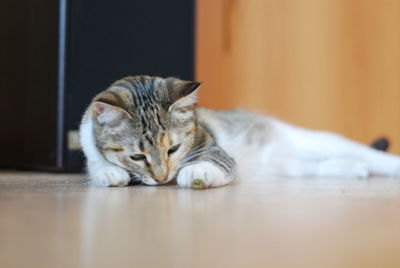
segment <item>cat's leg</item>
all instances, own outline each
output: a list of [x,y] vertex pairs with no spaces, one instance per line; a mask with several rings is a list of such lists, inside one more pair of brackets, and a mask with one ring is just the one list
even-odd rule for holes
[[218,146],[214,146],[201,149],[201,153],[194,152],[187,157],[193,160],[184,165],[180,170],[177,176],[177,182],[179,186],[187,188],[206,188],[222,186],[228,184],[233,181],[236,175],[235,164],[234,160],[230,157]]
[[317,161],[316,166],[315,173],[311,175],[322,176],[330,176],[366,178],[370,173],[370,169],[367,163],[363,161],[351,158],[330,158],[332,159]]
[[361,152],[361,159],[367,163],[371,174],[383,175],[390,176],[400,176],[400,157],[392,154],[379,151],[366,147],[364,152]]
[[130,176],[127,171],[106,161],[96,148],[91,118],[86,117],[83,121],[80,128],[80,137],[82,148],[86,156],[87,160],[87,165],[89,177],[92,183],[96,185],[103,186],[125,186],[129,184],[130,180]]
[[270,168],[268,173],[283,176],[297,176],[295,177],[304,176],[319,176],[324,177],[328,176],[351,177],[363,178],[368,176],[370,172],[368,165],[366,162],[351,158],[341,157],[343,158],[333,158],[322,160],[292,158],[286,158],[275,161],[269,161]]
[[333,133],[317,131],[312,131],[301,129],[297,129],[290,134],[290,142],[293,146],[296,155],[303,159],[311,159],[318,160],[320,165],[319,170],[323,170],[327,171],[328,167],[332,167],[337,164],[339,169],[345,170],[347,165],[350,175],[357,169],[362,173],[366,173],[361,171],[361,166],[367,167],[368,174],[374,174],[392,176],[400,176],[400,157],[395,155],[378,151],[370,147],[348,139],[342,136]]

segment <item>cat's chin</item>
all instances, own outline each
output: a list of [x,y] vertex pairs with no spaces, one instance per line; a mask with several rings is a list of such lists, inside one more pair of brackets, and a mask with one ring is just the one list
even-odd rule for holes
[[153,179],[151,178],[144,178],[143,177],[142,182],[147,185],[153,185],[151,186],[158,185],[159,185],[159,183]]
[[141,183],[148,185],[153,185],[151,186],[160,185],[169,185],[175,183],[174,178],[175,180],[175,177],[171,177],[173,178],[163,181],[159,182],[155,180],[152,178],[147,178],[141,179]]

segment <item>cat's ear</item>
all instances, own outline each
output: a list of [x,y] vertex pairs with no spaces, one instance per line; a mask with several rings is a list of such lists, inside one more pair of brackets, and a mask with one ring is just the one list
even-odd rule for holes
[[112,127],[118,126],[124,119],[130,116],[122,106],[121,104],[116,101],[115,97],[112,94],[104,93],[96,97],[93,102],[91,106],[92,111],[93,115],[97,120],[100,124],[105,125]]
[[180,80],[175,78],[171,78],[171,82],[170,91],[172,102],[170,105],[169,110],[170,111],[174,109],[182,109],[192,107],[197,103],[197,93],[199,86],[202,84],[198,82]]

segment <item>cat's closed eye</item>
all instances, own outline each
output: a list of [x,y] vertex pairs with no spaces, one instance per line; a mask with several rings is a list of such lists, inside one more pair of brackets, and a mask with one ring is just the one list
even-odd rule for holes
[[181,144],[179,144],[172,146],[168,151],[168,155],[170,155],[174,153],[179,149],[180,145]]
[[131,159],[135,161],[147,161],[147,159],[145,155],[141,154],[137,154],[130,156]]

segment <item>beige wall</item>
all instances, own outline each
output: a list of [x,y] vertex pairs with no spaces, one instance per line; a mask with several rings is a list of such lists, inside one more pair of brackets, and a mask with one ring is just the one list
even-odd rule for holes
[[288,121],[308,127],[335,131],[362,142],[369,142],[379,135],[388,135],[393,142],[392,152],[400,153],[400,0],[377,0],[197,0],[197,61],[196,72],[197,80],[204,82],[201,94],[201,105],[216,108],[226,108],[241,107],[271,114]]

